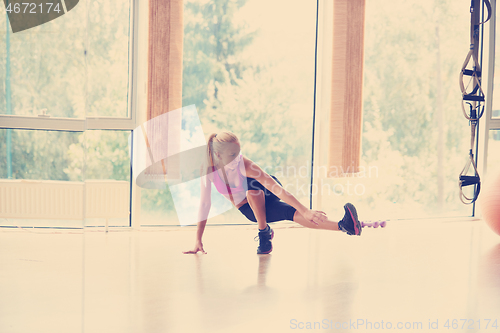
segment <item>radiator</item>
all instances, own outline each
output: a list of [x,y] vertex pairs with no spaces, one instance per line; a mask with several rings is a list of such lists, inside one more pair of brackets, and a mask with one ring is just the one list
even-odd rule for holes
[[[84,182],[14,180],[13,180],[0,179],[0,218],[41,219],[56,219],[79,220],[83,219],[84,205],[85,205],[85,218],[117,218],[129,216],[129,183],[125,181],[103,180],[91,180]],[[84,203],[83,199],[84,192],[86,193]]]

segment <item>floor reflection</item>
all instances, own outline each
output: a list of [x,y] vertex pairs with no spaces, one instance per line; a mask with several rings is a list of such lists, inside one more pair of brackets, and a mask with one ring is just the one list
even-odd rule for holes
[[259,293],[270,292],[274,289],[269,287],[266,284],[267,276],[269,269],[272,256],[271,254],[266,254],[262,255],[257,255],[258,259],[258,265],[256,277],[256,284],[252,286],[246,288],[243,293]]
[[[480,221],[466,221],[459,223],[420,221],[395,224],[385,230],[371,230],[356,238],[336,233],[317,233],[304,229],[279,229],[273,243],[275,250],[269,255],[255,254],[254,230],[247,228],[213,228],[207,232],[206,243],[210,254],[185,255],[181,253],[185,244],[192,244],[193,230],[164,232],[133,231],[85,234],[85,253],[81,242],[72,235],[34,235],[0,231],[0,254],[2,261],[0,299],[0,332],[63,332],[53,328],[57,325],[78,333],[83,321],[84,332],[129,333],[202,332],[294,332],[303,325],[320,323],[322,331],[341,331],[372,332],[370,328],[341,326],[350,321],[366,320],[378,324],[391,322],[393,330],[398,324],[423,323],[423,331],[439,319],[441,332],[446,319],[470,318],[478,325],[488,319],[500,321],[500,240]],[[471,236],[475,228],[482,231],[475,237]],[[473,332],[463,328],[453,332]],[[85,265],[82,273],[82,255]]]

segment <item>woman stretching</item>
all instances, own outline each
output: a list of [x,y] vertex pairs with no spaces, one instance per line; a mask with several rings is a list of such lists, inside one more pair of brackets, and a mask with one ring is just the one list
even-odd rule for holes
[[290,193],[284,189],[277,178],[268,174],[257,165],[240,153],[240,144],[236,135],[230,132],[221,132],[223,133],[210,135],[208,145],[208,166],[206,174],[202,172],[201,183],[201,202],[198,217],[197,232],[194,250],[182,252],[185,254],[206,253],[203,248],[202,237],[211,205],[211,182],[215,185],[216,189],[229,200],[244,215],[250,220],[258,223],[259,233],[259,245],[257,249],[257,254],[269,254],[272,250],[272,239],[275,233],[267,223],[284,220],[290,220],[309,228],[331,230],[341,230],[350,235],[360,235],[362,230],[355,207],[349,203],[344,206],[345,214],[342,220],[338,222],[330,221],[324,212],[309,209],[302,204]]

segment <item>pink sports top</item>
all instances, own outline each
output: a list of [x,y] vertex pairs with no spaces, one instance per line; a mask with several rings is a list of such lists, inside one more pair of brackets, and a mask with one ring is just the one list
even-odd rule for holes
[[243,186],[246,185],[246,177],[241,174],[240,168],[241,154],[240,154],[238,163],[236,168],[238,173],[239,180],[239,185],[236,187],[231,187],[228,185],[220,178],[219,173],[215,168],[216,167],[212,167],[212,169],[214,173],[213,182],[218,192],[224,195],[229,195],[228,188],[230,188],[232,194],[241,192],[246,191],[247,186]]

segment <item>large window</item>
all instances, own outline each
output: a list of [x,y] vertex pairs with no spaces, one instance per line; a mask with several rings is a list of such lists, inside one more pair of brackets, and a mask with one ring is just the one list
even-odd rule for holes
[[470,16],[469,3],[450,1],[415,1],[393,2],[375,0],[366,2],[365,33],[365,46],[363,100],[362,173],[349,178],[324,180],[322,207],[326,209],[333,203],[337,205],[350,201],[357,205],[361,220],[380,219],[403,219],[421,217],[452,216],[470,216],[472,212],[471,206],[463,205],[459,199],[458,177],[467,160],[470,146],[470,129],[460,107],[461,95],[458,83],[459,72],[469,49]]
[[[203,133],[207,138],[209,134],[227,130],[236,134],[241,142],[243,154],[277,177],[302,202],[307,205],[309,198],[310,167],[312,146],[312,124],[314,88],[316,1],[296,2],[292,5],[287,1],[246,0],[242,1],[216,0],[210,1],[186,0],[184,10],[183,99],[183,106],[195,105]],[[171,192],[167,189],[142,189],[142,211],[141,220],[144,225],[162,225],[179,224]],[[240,224],[249,222],[235,209],[211,219],[208,223],[221,223]]]
[[[130,177],[129,134],[135,126],[135,112],[131,105],[132,73],[131,51],[134,23],[131,0],[116,0],[112,1],[92,0],[81,1],[72,9],[58,18],[33,28],[13,33],[3,9],[0,18],[0,87],[0,189],[10,196],[10,201],[0,200],[0,214],[8,217],[1,220],[1,225],[82,227],[86,218],[86,225],[128,225]],[[121,206],[119,214],[106,208],[108,196],[118,190],[118,200],[111,203]],[[41,205],[40,210],[28,210],[30,206]]]
[[471,208],[461,203],[458,197],[458,176],[466,161],[470,143],[470,128],[460,109],[461,95],[457,80],[462,64],[469,50],[470,13],[468,5],[452,1],[425,2],[417,1],[408,1],[390,4],[383,1],[367,1],[366,29],[363,156],[367,164],[379,167],[377,178],[366,191],[372,194],[372,199],[363,198],[370,208],[383,216],[402,218],[432,216],[471,215]]

